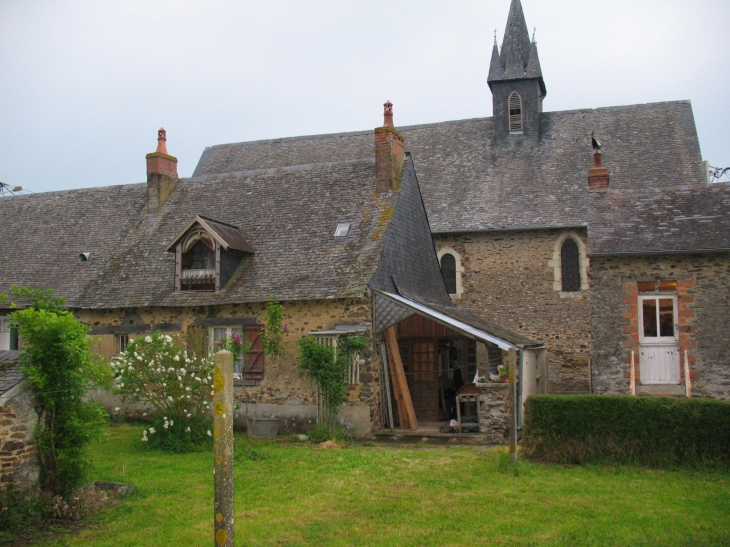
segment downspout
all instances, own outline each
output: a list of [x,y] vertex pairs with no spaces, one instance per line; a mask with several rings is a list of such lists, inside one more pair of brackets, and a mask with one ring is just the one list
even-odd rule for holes
[[523,384],[524,353],[524,348],[520,348],[519,355],[518,375],[517,394],[517,429],[520,430],[522,429],[522,406]]

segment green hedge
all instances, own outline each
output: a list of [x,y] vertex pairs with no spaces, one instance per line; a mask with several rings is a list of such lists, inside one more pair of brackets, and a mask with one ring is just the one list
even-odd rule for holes
[[681,399],[645,397],[583,395],[539,395],[526,400],[522,447],[523,453],[530,458],[550,463],[604,463],[635,464],[663,467],[730,466],[730,402],[705,399]]

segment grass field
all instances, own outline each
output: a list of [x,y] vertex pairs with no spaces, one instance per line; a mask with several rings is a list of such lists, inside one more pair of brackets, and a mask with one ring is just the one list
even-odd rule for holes
[[[323,451],[304,443],[262,443],[254,445],[265,459],[237,461],[235,474],[236,546],[261,546],[630,546],[653,545],[730,546],[730,473],[650,470],[633,468],[522,466],[519,477],[509,472],[504,452],[466,447],[389,446],[379,447],[358,445]],[[78,532],[45,541],[44,546],[212,546],[212,453],[173,455],[139,450],[140,427],[110,426],[104,439],[92,445],[96,479],[135,483],[138,491],[92,518],[91,525]],[[245,448],[244,437],[238,439],[237,450]]]

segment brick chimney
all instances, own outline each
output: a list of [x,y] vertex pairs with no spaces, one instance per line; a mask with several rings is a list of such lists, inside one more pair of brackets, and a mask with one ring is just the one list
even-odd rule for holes
[[155,152],[146,155],[147,170],[148,198],[148,213],[156,213],[161,209],[178,180],[177,167],[178,159],[168,154],[166,144],[166,132],[163,127],[158,130],[158,144]]
[[384,105],[384,126],[375,129],[376,176],[376,193],[381,193],[398,190],[400,183],[400,174],[404,158],[403,136],[394,128],[393,119],[392,103],[388,100]]
[[591,134],[591,139],[594,152],[594,163],[593,167],[589,169],[588,181],[589,183],[589,190],[594,191],[607,191],[609,184],[609,170],[602,165],[602,158],[601,145],[595,138],[594,133]]

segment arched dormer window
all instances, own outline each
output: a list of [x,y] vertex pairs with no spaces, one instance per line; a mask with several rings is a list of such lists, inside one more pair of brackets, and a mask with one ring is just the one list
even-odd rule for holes
[[246,243],[238,227],[197,215],[173,240],[165,250],[175,253],[175,291],[220,291],[228,283],[246,254],[251,254],[255,251]]
[[442,277],[447,290],[452,299],[460,299],[463,292],[461,275],[463,271],[461,264],[461,257],[457,252],[450,248],[444,248],[439,251],[437,255],[439,259]]
[[510,133],[523,133],[522,105],[522,101],[520,96],[515,90],[509,97],[508,101],[509,117],[509,127]]
[[547,264],[554,269],[554,279],[553,286],[554,290],[560,292],[562,297],[578,296],[588,289],[588,261],[584,242],[576,232],[564,232],[557,240],[554,246],[553,257]]

